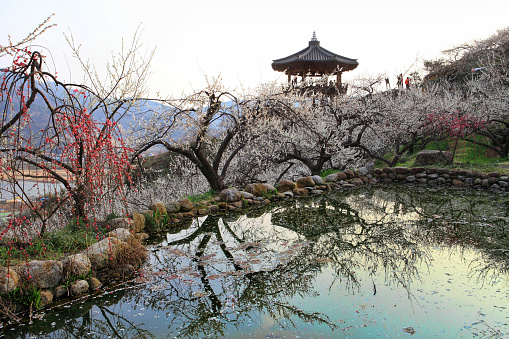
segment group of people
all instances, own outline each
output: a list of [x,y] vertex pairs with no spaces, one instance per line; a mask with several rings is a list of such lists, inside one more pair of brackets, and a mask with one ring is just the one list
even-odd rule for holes
[[[403,76],[401,72],[397,77],[397,87],[398,89],[402,89],[403,87]],[[411,79],[407,76],[407,77],[404,81],[405,86],[408,91],[410,88]],[[385,78],[385,81],[387,89],[390,89],[390,83],[389,78]]]

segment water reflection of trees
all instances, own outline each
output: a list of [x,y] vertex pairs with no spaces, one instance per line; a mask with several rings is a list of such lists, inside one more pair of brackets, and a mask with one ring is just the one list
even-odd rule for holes
[[[297,327],[300,321],[320,323],[335,329],[336,325],[325,315],[295,306],[299,297],[311,297],[319,293],[314,283],[316,276],[326,268],[333,267],[336,280],[329,282],[354,291],[361,288],[359,272],[367,272],[369,276],[384,275],[386,283],[403,287],[411,298],[411,281],[419,278],[418,266],[431,260],[427,249],[434,246],[460,251],[465,248],[476,248],[481,256],[470,264],[472,276],[485,281],[508,271],[507,204],[504,197],[475,192],[466,193],[446,190],[431,194],[418,187],[411,191],[387,187],[357,191],[353,194],[324,195],[295,201],[260,212],[253,211],[244,216],[207,216],[166,237],[161,243],[153,248],[146,274],[139,278],[140,286],[114,293],[120,302],[103,297],[88,301],[79,308],[72,307],[62,321],[55,318],[57,333],[46,326],[53,318],[46,314],[44,325],[33,324],[29,333],[41,333],[63,337],[97,337],[97,333],[114,337],[156,337],[161,334],[148,331],[146,325],[134,322],[122,312],[122,305],[127,303],[135,310],[148,310],[152,313],[166,315],[167,328],[161,333],[184,337],[223,336],[234,327],[240,331],[246,326],[260,322],[268,316],[282,328]],[[378,293],[373,278],[373,290],[367,293]]]
[[474,261],[469,262],[471,276],[477,279],[482,283],[487,282],[509,272],[509,198],[506,192],[489,192],[478,190],[457,190],[442,188],[431,189],[420,186],[414,186],[410,189],[404,189],[406,186],[398,187],[389,186],[365,191],[360,195],[350,197],[357,209],[361,205],[396,206],[394,212],[404,211],[408,215],[414,215],[411,228],[414,236],[420,240],[421,245],[433,246],[461,253],[467,250],[475,250],[478,256]]

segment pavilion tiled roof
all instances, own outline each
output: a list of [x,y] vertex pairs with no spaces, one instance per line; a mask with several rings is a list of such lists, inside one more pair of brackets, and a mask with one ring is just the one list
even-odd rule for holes
[[330,74],[337,73],[337,71],[343,72],[355,69],[359,64],[356,59],[348,58],[331,52],[320,46],[320,42],[316,38],[315,32],[312,37],[308,47],[298,52],[284,58],[273,60],[272,67],[274,70],[283,72],[284,71],[288,74],[296,74],[303,71],[309,71],[324,74]]

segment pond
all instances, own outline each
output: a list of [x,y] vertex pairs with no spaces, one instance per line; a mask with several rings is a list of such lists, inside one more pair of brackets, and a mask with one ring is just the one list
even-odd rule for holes
[[382,186],[301,199],[240,214],[205,216],[151,240],[149,260],[140,274],[127,282],[109,285],[91,295],[75,300],[65,300],[51,310],[35,315],[31,323],[3,326],[2,337],[97,338],[328,338],[348,337],[357,338],[376,336],[399,337],[411,336],[428,338],[501,337],[509,335],[509,232],[509,196],[486,192],[428,188],[416,186]]

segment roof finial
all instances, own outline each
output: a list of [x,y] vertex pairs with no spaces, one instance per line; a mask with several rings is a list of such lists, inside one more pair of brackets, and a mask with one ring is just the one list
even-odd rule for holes
[[316,33],[317,32],[313,31],[313,35],[311,41],[318,41],[316,37]]

